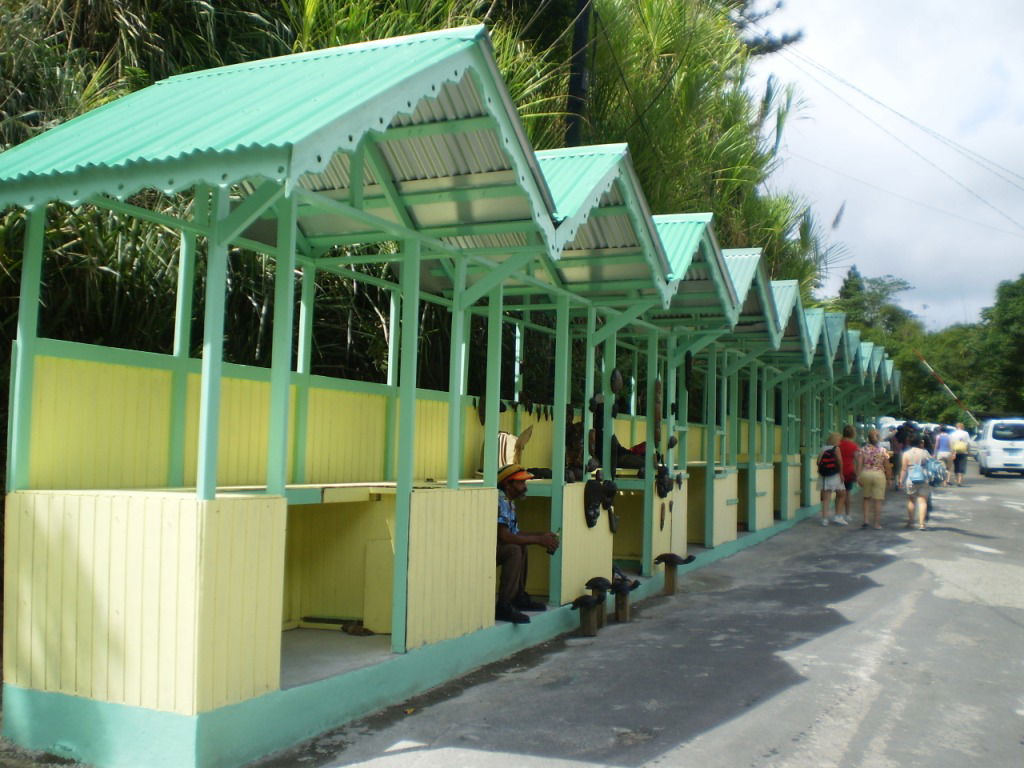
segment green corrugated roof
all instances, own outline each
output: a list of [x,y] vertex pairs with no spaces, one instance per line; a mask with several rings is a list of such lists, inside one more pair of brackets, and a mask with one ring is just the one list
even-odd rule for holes
[[788,326],[790,318],[799,297],[799,283],[795,280],[773,280],[770,284],[776,307],[779,323],[783,330]]
[[[537,166],[493,61],[488,35],[481,25],[419,34],[262,60],[171,77],[76,118],[0,154],[0,207],[10,204],[28,206],[56,199],[78,202],[99,193],[122,198],[145,187],[180,191],[199,181],[218,185],[259,177],[295,183],[304,173],[323,170],[337,150],[352,150],[369,130],[384,131],[396,115],[410,113],[421,99],[438,96],[445,84],[459,81],[470,69],[493,87],[482,112],[493,114],[504,129],[506,149],[523,152],[522,165]],[[554,208],[538,169],[527,187],[534,184],[548,216]]]
[[742,306],[753,283],[761,255],[760,249],[723,249],[722,253],[732,282],[736,293],[738,306]]
[[537,151],[536,155],[538,163],[550,190],[555,204],[556,217],[565,220],[586,213],[599,203],[601,194],[607,190],[617,175],[617,165],[627,155],[627,144],[608,144]]
[[703,237],[713,218],[713,213],[697,213],[691,214],[657,215],[653,217],[658,234],[662,241],[671,271],[669,278],[679,280],[686,274]]

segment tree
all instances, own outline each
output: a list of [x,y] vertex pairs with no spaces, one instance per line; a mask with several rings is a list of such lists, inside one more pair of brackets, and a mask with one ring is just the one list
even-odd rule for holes
[[981,312],[986,332],[985,364],[991,374],[996,391],[993,395],[992,411],[1024,413],[1024,273],[1015,280],[1001,282],[997,288],[995,304]]

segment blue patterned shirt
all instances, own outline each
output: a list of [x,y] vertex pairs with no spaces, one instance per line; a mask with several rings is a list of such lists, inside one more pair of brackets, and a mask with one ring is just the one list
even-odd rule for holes
[[519,530],[516,509],[514,503],[506,497],[505,493],[502,489],[498,489],[498,524],[507,526],[509,530],[512,534],[518,534]]

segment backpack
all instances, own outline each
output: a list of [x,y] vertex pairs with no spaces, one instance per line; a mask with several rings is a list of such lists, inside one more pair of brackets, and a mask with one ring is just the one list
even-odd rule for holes
[[922,462],[909,465],[907,479],[909,483],[917,485],[918,484],[923,484],[926,480],[925,470]]
[[827,477],[835,475],[839,473],[839,462],[835,448],[830,448],[823,451],[819,457],[817,463],[818,474],[823,477]]
[[947,472],[945,464],[935,457],[931,457],[924,462],[923,470],[929,485],[934,486],[941,485],[946,479]]

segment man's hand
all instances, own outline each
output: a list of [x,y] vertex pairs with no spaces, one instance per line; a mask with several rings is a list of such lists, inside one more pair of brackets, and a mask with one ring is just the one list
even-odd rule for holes
[[539,544],[546,549],[549,554],[555,553],[559,546],[559,541],[558,536],[554,533],[549,531],[539,534]]

